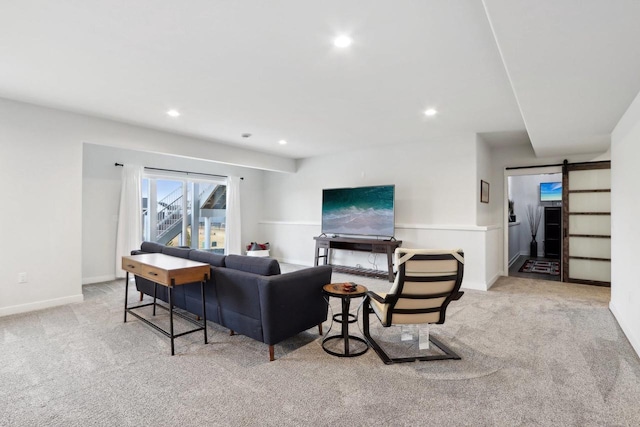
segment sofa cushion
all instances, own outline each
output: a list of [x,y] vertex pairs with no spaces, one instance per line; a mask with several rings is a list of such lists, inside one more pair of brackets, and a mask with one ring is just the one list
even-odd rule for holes
[[141,244],[141,251],[145,253],[162,253],[162,251],[165,246],[154,242],[150,242],[146,241]]
[[164,246],[162,252],[163,254],[178,257],[187,259],[189,258],[189,254],[192,250],[192,249],[181,247],[176,247]]
[[265,257],[253,257],[238,255],[227,255],[225,258],[225,267],[246,272],[267,276],[280,274],[280,267],[278,262],[276,259]]
[[200,262],[207,263],[214,267],[225,267],[225,256],[218,254],[205,251],[201,250],[192,250],[189,254],[189,259]]

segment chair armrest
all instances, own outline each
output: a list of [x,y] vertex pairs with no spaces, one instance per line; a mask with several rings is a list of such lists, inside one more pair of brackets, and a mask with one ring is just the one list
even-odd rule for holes
[[464,294],[464,292],[463,291],[459,291],[453,295],[452,298],[453,301],[459,300]]
[[373,299],[374,299],[379,302],[385,304],[383,303],[387,303],[386,297],[384,298],[372,291],[368,291],[366,295]]

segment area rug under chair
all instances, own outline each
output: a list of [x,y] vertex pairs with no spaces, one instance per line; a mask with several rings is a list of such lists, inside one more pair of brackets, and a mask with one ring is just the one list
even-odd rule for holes
[[534,273],[554,275],[560,275],[560,268],[559,261],[540,261],[531,259],[527,259],[518,272],[530,273]]

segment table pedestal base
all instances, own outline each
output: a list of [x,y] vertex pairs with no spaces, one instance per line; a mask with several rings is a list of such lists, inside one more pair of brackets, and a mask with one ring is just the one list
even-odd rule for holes
[[[369,348],[367,341],[361,337],[355,336],[349,334],[349,323],[357,323],[357,316],[349,312],[351,298],[363,296],[366,290],[363,286],[359,293],[352,294],[331,292],[331,288],[326,288],[333,285],[326,285],[324,290],[328,295],[341,298],[342,306],[342,312],[334,315],[331,320],[341,323],[341,333],[336,335],[328,336],[323,339],[322,346],[324,351],[332,355],[340,357],[355,357],[364,354]],[[343,340],[344,344],[344,350],[340,352],[327,348],[327,343],[334,340]],[[364,344],[364,349],[353,352],[350,345],[350,340],[356,341]]]

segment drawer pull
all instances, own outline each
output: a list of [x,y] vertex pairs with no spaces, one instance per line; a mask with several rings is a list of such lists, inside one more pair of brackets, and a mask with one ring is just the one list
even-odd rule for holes
[[154,272],[151,272],[147,273],[153,276],[158,276],[158,274]]
[[134,269],[136,267],[133,265],[127,265],[128,268],[130,268]]

